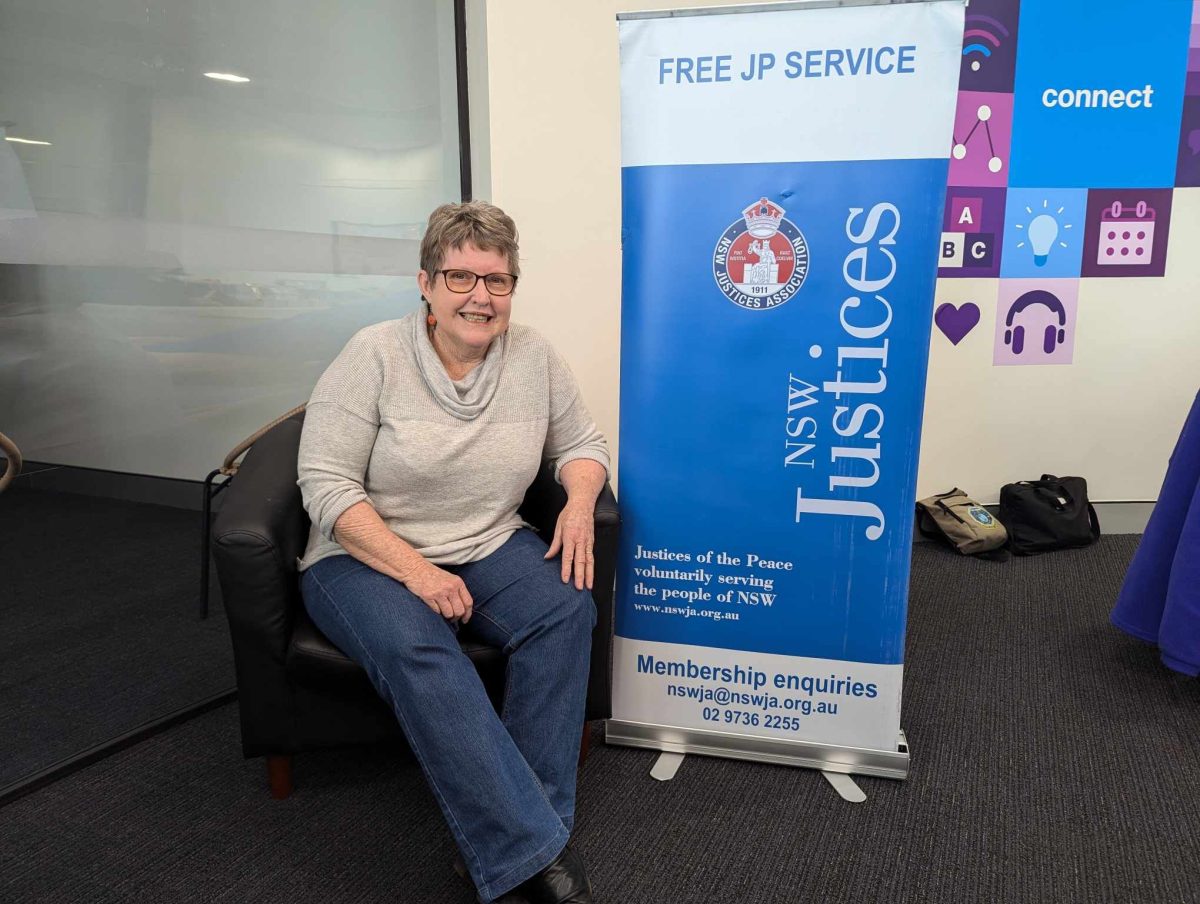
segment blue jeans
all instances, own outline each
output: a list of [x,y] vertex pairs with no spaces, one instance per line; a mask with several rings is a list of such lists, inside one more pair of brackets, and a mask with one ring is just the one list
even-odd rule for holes
[[[402,584],[345,554],[315,562],[302,576],[302,595],[311,618],[331,641],[364,668],[378,693],[392,708],[438,802],[482,900],[490,902],[547,866],[564,848],[573,825],[577,761],[584,715],[592,630],[597,614],[590,593],[561,582],[559,559],[544,561],[547,546],[531,531],[522,528],[492,555],[473,563],[444,568],[461,576],[474,602],[473,616],[462,628],[436,614]],[[506,690],[501,714],[497,716],[474,666],[460,648],[457,631],[503,650],[507,657]]]

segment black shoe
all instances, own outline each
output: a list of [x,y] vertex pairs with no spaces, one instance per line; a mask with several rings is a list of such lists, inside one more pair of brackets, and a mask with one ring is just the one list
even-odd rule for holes
[[593,904],[592,890],[582,858],[568,845],[548,866],[517,887],[515,891],[522,895],[532,904]]

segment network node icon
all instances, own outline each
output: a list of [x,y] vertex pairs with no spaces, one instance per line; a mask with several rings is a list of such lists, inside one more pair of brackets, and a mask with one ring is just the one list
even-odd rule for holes
[[1008,160],[1011,135],[1013,95],[1000,93],[963,91],[959,93],[950,154],[950,185],[962,186],[1004,187],[1008,180]]
[[975,124],[961,141],[956,140],[952,152],[955,159],[960,160],[965,159],[968,153],[968,145],[979,126],[983,125],[988,145],[989,157],[987,164],[988,170],[993,173],[999,173],[1003,165],[1002,160],[996,154],[990,127],[988,123],[992,116],[992,108],[986,104],[979,104],[976,114],[977,118]]

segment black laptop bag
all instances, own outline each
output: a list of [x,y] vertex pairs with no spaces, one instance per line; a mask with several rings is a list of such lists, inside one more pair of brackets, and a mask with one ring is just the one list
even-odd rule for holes
[[1040,480],[1011,483],[1002,487],[998,517],[1008,532],[1009,548],[1018,555],[1031,555],[1054,550],[1082,547],[1092,544],[1100,535],[1099,521],[1093,506],[1088,501],[1086,480],[1081,477],[1059,477],[1045,473]]

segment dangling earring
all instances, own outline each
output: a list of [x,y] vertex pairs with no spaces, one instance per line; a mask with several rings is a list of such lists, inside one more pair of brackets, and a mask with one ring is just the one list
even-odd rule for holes
[[431,330],[436,329],[436,318],[431,312],[426,318],[428,326]]

